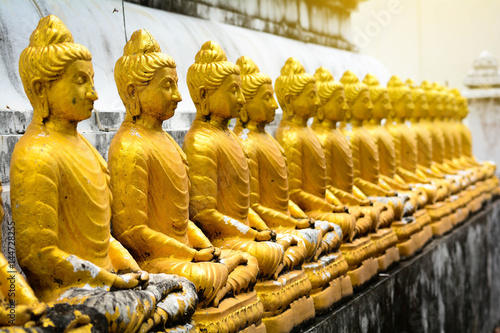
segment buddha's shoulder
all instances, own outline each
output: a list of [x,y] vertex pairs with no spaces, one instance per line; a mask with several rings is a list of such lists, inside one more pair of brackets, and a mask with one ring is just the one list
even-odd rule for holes
[[29,125],[25,133],[14,147],[13,158],[16,158],[30,156],[47,159],[55,159],[59,152],[67,145],[64,139],[56,133],[51,133],[42,126],[37,126]]
[[129,154],[135,152],[144,152],[144,150],[148,148],[148,142],[151,141],[148,134],[146,130],[141,127],[131,124],[123,123],[111,141],[109,152],[109,156],[116,153],[123,154]]
[[275,134],[275,138],[281,143],[299,143],[301,140],[304,133],[303,132],[302,128],[299,127],[293,124],[288,123],[284,123],[282,122],[277,129]]

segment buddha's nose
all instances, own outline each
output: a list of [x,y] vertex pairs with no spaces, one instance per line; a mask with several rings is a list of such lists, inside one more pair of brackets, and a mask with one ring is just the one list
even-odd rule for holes
[[174,92],[172,95],[172,97],[173,101],[177,102],[181,102],[182,100],[182,98],[180,92],[176,86]]
[[86,94],[86,98],[91,101],[93,102],[98,99],[98,95],[93,86],[91,90],[92,91],[87,92]]

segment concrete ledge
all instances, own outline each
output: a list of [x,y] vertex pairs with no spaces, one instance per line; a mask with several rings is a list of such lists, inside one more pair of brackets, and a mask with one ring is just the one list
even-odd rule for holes
[[421,253],[379,277],[379,280],[360,293],[356,293],[351,300],[328,314],[316,317],[302,332],[315,333],[339,332],[491,332],[500,324],[500,200],[496,200],[449,234],[428,244]]

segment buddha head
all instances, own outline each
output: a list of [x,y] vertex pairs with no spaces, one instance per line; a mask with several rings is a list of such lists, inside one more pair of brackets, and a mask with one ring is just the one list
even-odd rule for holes
[[380,120],[386,118],[390,116],[393,109],[390,101],[388,92],[386,88],[381,85],[376,77],[372,74],[367,74],[362,82],[368,86],[371,100],[373,104],[373,119]]
[[173,116],[178,103],[182,100],[177,85],[177,80],[176,64],[171,57],[161,52],[160,48],[157,42],[147,30],[142,29],[134,32],[124,48],[123,56],[116,61],[114,73],[117,88],[126,109],[128,119],[135,121],[139,119],[157,121],[161,122]]
[[332,123],[344,121],[348,115],[349,109],[347,104],[343,85],[339,81],[335,81],[329,70],[324,67],[320,67],[316,71],[314,75],[316,79],[316,83],[319,99],[320,97],[321,105],[317,111],[315,119],[319,122],[323,122],[325,119]]
[[457,97],[453,92],[451,88],[447,87],[445,87],[446,92],[449,97],[449,105],[446,112],[445,117],[451,118],[455,118],[458,113],[458,101]]
[[452,93],[456,96],[457,102],[457,111],[456,116],[458,119],[462,119],[466,118],[469,112],[467,98],[463,97],[460,92],[457,88],[453,88],[455,89],[452,89]]
[[90,117],[93,109],[93,103],[98,97],[94,87],[93,76],[94,74],[89,50],[82,45],[74,43],[72,35],[60,19],[53,15],[41,19],[30,37],[30,44],[21,54],[19,62],[19,72],[26,94],[34,109],[32,123],[43,124],[49,119],[53,122],[73,123],[76,127],[77,123]]
[[202,45],[200,50],[195,57],[195,63],[189,67],[187,75],[187,82],[191,97],[197,109],[197,118],[206,121],[215,120],[219,122],[227,122],[229,119],[238,117],[241,109],[245,102],[241,87],[240,69],[237,65],[228,61],[225,53],[219,45],[211,40]]
[[436,118],[436,117],[442,113],[443,109],[442,99],[442,95],[436,90],[431,82],[427,81],[422,81],[421,87],[424,91],[426,95],[427,101],[429,106],[428,113],[428,117],[432,119]]
[[316,80],[313,75],[306,73],[304,68],[297,58],[290,57],[281,70],[281,75],[276,79],[275,86],[277,99],[283,111],[283,119],[291,119],[296,118],[303,121],[307,121],[311,117],[315,115],[318,108],[321,104],[317,93]]
[[369,120],[373,115],[373,105],[371,101],[370,94],[368,87],[366,84],[360,82],[356,75],[351,71],[346,71],[340,81],[344,86],[345,95],[350,112],[346,118],[346,121],[351,121],[353,120],[361,122],[365,120]]
[[429,105],[427,101],[427,96],[425,92],[422,88],[418,87],[414,81],[410,79],[407,79],[406,84],[411,90],[411,91],[415,106],[412,117],[416,119],[427,118],[429,110]]
[[390,100],[393,107],[393,112],[392,116],[395,118],[400,119],[410,118],[413,113],[415,107],[412,96],[411,91],[409,87],[405,85],[399,77],[395,75],[396,76],[392,76],[387,85]]
[[246,56],[242,56],[237,60],[236,64],[239,68],[241,73],[241,87],[246,102],[239,114],[239,122],[244,126],[250,122],[260,125],[266,125],[273,121],[275,116],[275,111],[278,107],[277,103],[274,97],[274,91],[271,78],[267,75],[261,72],[253,60]]
[[451,103],[450,96],[446,90],[446,88],[440,84],[436,82],[432,83],[432,88],[440,95],[441,99],[441,106],[438,110],[439,112],[434,116],[438,118],[446,117],[446,116],[450,111]]

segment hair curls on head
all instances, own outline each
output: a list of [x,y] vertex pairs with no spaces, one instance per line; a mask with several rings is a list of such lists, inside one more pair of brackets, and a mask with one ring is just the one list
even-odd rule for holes
[[400,78],[396,75],[395,75],[393,76],[392,76],[387,84],[388,93],[392,103],[396,103],[400,101],[405,95],[410,94],[411,94],[411,91],[409,87],[404,84]]
[[370,94],[370,98],[373,103],[377,102],[380,97],[385,93],[387,93],[387,89],[381,85],[378,79],[372,74],[367,74],[364,79],[363,82],[364,83],[368,86]]
[[338,81],[334,81],[333,76],[329,70],[324,67],[319,67],[316,71],[314,75],[316,79],[316,84],[318,92],[318,95],[320,99],[322,104],[326,103],[331,99],[335,92],[339,90],[343,90],[343,85]]
[[344,89],[346,97],[348,104],[352,105],[358,98],[363,91],[369,91],[368,86],[365,84],[360,82],[357,76],[350,70],[345,72],[340,81],[344,85]]
[[114,75],[117,88],[121,98],[127,109],[129,108],[130,98],[127,91],[128,86],[138,87],[141,86],[147,86],[152,79],[155,73],[160,69],[165,68],[176,68],[175,61],[169,55],[162,53],[159,45],[152,35],[146,29],[142,29],[134,32],[124,48],[123,56],[118,59],[115,65]]
[[281,75],[276,79],[275,86],[276,95],[279,103],[282,109],[285,110],[285,96],[288,95],[297,96],[302,92],[307,84],[311,83],[315,83],[316,79],[313,75],[306,73],[304,68],[298,59],[291,57],[285,63],[281,70]]
[[409,78],[409,79],[406,80],[405,85],[409,87],[411,91],[414,101],[419,101],[422,97],[426,95],[425,91],[416,84],[413,80]]
[[432,83],[430,81],[424,80],[421,84],[421,88],[424,92],[426,95],[428,103],[433,103],[438,96],[439,94],[433,87]]
[[258,67],[251,58],[246,56],[242,56],[237,60],[236,64],[240,69],[242,85],[241,86],[244,97],[247,102],[253,98],[257,93],[258,89],[265,84],[272,84],[272,80],[267,74],[261,73]]
[[240,70],[235,64],[228,61],[225,53],[219,45],[213,41],[207,41],[202,46],[200,50],[195,57],[195,63],[189,67],[187,75],[187,82],[191,97],[195,105],[201,105],[201,100],[198,91],[199,87],[203,87],[207,90],[216,90],[223,82],[226,77],[233,74],[236,75],[240,75]]
[[48,105],[37,97],[37,92],[33,91],[33,80],[37,80],[43,88],[47,83],[58,79],[63,73],[68,65],[74,61],[79,60],[91,60],[91,55],[88,49],[81,45],[74,43],[72,35],[60,19],[53,15],[49,15],[41,19],[30,37],[30,42],[28,47],[24,49],[20,56],[19,65],[19,72],[27,96],[34,108],[33,120],[40,122],[48,116]]

